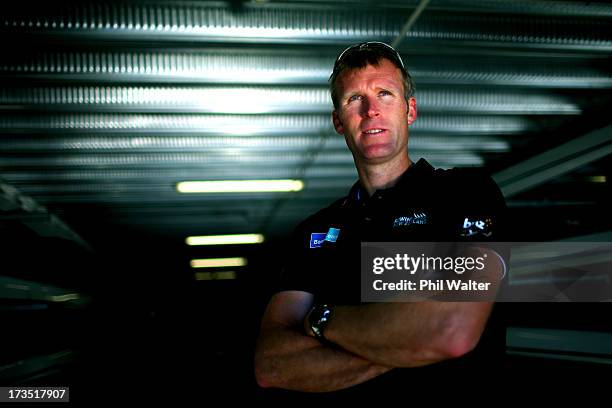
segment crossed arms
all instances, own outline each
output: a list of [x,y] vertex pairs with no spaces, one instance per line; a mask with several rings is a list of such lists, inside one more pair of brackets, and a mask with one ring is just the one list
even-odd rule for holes
[[353,306],[335,306],[333,318],[325,330],[325,337],[338,347],[324,345],[303,330],[304,321],[313,303],[313,295],[307,292],[295,291],[279,292],[272,297],[264,314],[255,355],[255,373],[258,384],[262,387],[274,387],[300,391],[317,392],[334,391],[364,382],[397,367],[417,367],[464,355],[475,347],[483,331],[492,308],[492,302],[441,302],[429,301],[405,303],[382,303]]

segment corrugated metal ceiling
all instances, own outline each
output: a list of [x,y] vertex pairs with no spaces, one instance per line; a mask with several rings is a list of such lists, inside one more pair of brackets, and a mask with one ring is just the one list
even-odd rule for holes
[[[297,221],[345,193],[356,177],[349,151],[331,126],[327,80],[337,53],[349,44],[364,40],[393,41],[418,2],[298,1],[300,2],[97,2],[68,4],[53,2],[32,8],[26,1],[13,10],[4,10],[0,31],[6,45],[0,60],[0,177],[68,221],[75,230],[90,240],[126,225],[143,234],[178,237],[201,234],[261,232],[270,237],[283,237]],[[461,1],[433,0],[398,47],[416,82],[419,118],[411,130],[410,152],[413,160],[423,156],[439,167],[485,166],[493,172],[519,168],[526,159],[607,125],[611,89],[612,6],[603,3],[552,1]],[[580,203],[586,208],[599,203],[607,184],[589,182],[609,172],[607,156],[599,154],[581,166],[524,186],[521,194],[507,197],[512,208],[541,208]],[[300,193],[213,195],[180,195],[174,187],[182,180],[303,178],[307,187]],[[610,137],[605,137],[590,150],[610,146]],[[556,161],[575,156],[577,152],[563,151]],[[554,164],[543,162],[541,172]]]

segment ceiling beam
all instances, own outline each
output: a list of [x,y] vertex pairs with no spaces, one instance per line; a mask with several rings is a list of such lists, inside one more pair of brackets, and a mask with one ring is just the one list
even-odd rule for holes
[[495,174],[493,178],[501,189],[505,197],[509,197],[538,186],[585,165],[605,157],[612,153],[612,124],[593,131],[508,168]]
[[420,2],[400,31],[393,41],[391,45],[395,48],[400,44],[405,37],[407,33],[427,6],[430,0],[421,0]]
[[10,185],[0,181],[0,212],[8,212],[8,215],[1,214],[0,222],[4,218],[19,221],[43,237],[57,237],[76,242],[81,246],[91,252],[91,247],[75,232],[67,225],[56,216],[48,212],[47,208],[39,204],[32,198],[24,195],[15,188]]

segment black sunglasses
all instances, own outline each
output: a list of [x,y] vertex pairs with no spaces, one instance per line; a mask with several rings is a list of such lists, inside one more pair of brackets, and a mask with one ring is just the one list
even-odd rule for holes
[[355,51],[359,52],[359,51],[371,49],[381,49],[389,52],[405,72],[406,69],[399,53],[391,46],[383,42],[371,41],[352,45],[346,48],[337,58],[334,65],[334,72],[338,66],[347,55]]

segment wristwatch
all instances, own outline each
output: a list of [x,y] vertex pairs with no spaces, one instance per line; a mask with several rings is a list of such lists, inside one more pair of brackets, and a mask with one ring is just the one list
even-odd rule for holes
[[326,342],[327,340],[324,336],[324,331],[330,320],[332,315],[332,306],[325,304],[318,304],[313,307],[309,315],[308,321],[310,328],[314,334],[317,339],[321,341]]

